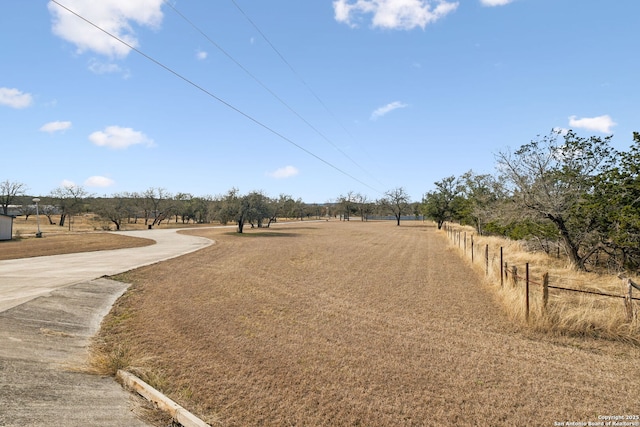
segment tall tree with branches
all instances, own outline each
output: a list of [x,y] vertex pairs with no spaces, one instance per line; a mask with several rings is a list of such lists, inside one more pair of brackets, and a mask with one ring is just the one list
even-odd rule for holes
[[458,178],[454,176],[449,176],[439,181],[435,182],[436,189],[425,194],[422,203],[422,208],[425,216],[435,221],[439,230],[442,228],[443,224],[457,216],[457,207],[462,189]]
[[400,225],[401,217],[405,214],[409,212],[410,198],[406,190],[402,187],[396,187],[396,188],[389,190],[385,192],[385,196],[382,200],[382,204],[387,208],[391,210],[396,220],[398,226]]
[[611,136],[582,138],[570,131],[564,134],[553,130],[550,135],[542,137],[522,146],[514,152],[506,151],[498,153],[497,158],[499,171],[502,180],[510,186],[512,199],[518,209],[534,218],[550,222],[558,231],[560,243],[564,248],[574,269],[585,270],[585,262],[599,249],[599,236],[596,232],[597,221],[585,208],[588,195],[592,194],[596,176],[604,170],[611,161],[615,151],[610,147]]
[[0,183],[0,205],[2,208],[4,214],[7,215],[8,211],[9,205],[13,204],[17,198],[23,195],[27,189],[27,187],[24,183],[13,181],[6,180],[1,182]]

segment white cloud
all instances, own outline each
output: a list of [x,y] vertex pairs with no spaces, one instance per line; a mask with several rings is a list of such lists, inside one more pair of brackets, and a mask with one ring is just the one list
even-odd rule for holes
[[53,121],[55,122],[51,122],[47,123],[40,128],[40,131],[45,132],[52,133],[57,132],[64,131],[71,128],[73,124],[69,121]]
[[116,63],[103,62],[93,58],[89,62],[88,69],[95,74],[111,74],[120,73],[124,75],[125,77],[129,77],[129,71],[122,68]]
[[78,186],[74,182],[70,180],[69,180],[65,179],[61,182],[61,186],[64,188],[74,188]]
[[290,178],[299,174],[299,170],[296,167],[292,166],[287,166],[280,168],[272,172],[268,172],[266,175],[273,178],[280,179]]
[[[65,0],[64,5],[79,15],[134,47],[138,47],[139,43],[132,25],[136,23],[141,26],[155,28],[159,27],[163,17],[161,9],[164,0],[103,0],[97,1],[75,0]],[[110,57],[125,57],[130,52],[129,48],[53,2],[48,2],[48,8],[52,16],[52,30],[55,35],[74,44],[79,54],[90,50]]]
[[90,134],[89,139],[91,142],[98,146],[102,146],[114,149],[124,149],[130,146],[140,144],[146,145],[148,147],[154,146],[153,140],[149,138],[142,132],[136,131],[131,128],[127,128],[116,126],[107,126],[104,131],[97,131]]
[[407,107],[408,105],[399,101],[395,101],[377,109],[371,114],[370,120],[374,120],[385,115],[394,110]]
[[515,0],[480,0],[480,1],[482,5],[491,7],[496,6],[501,6],[506,5],[514,1]]
[[0,104],[8,106],[13,108],[20,109],[25,108],[30,106],[33,99],[31,94],[24,93],[17,89],[13,88],[8,88],[0,87]]
[[199,49],[196,53],[196,58],[199,60],[205,60],[208,56],[208,52],[200,50]]
[[109,178],[102,176],[91,176],[85,180],[84,185],[87,187],[95,187],[104,188],[112,186],[115,184],[115,181]]
[[569,117],[569,125],[570,127],[586,129],[587,130],[610,134],[612,132],[611,127],[618,125],[611,118],[609,115],[604,115],[591,118],[578,118],[574,115]]
[[333,3],[335,19],[352,27],[356,26],[353,20],[361,20],[363,15],[373,15],[372,26],[389,29],[399,29],[408,30],[420,27],[424,29],[426,25],[431,24],[457,9],[459,3],[445,0],[335,0]]

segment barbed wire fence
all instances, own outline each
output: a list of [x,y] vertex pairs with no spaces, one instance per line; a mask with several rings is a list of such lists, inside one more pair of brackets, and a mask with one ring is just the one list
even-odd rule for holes
[[[638,313],[637,304],[633,301],[640,301],[640,297],[634,296],[634,290],[640,291],[640,285],[630,278],[622,274],[618,275],[623,290],[620,294],[590,288],[588,283],[556,276],[552,276],[541,266],[532,265],[528,262],[519,262],[511,260],[503,246],[493,247],[487,243],[482,242],[483,238],[465,230],[460,226],[449,224],[444,224],[443,229],[452,244],[458,247],[465,257],[469,258],[472,264],[483,268],[485,276],[495,275],[499,277],[501,289],[507,287],[518,288],[524,291],[524,313],[526,321],[529,321],[532,309],[532,298],[537,296],[542,316],[548,313],[550,301],[550,290],[559,293],[570,293],[597,298],[610,298],[621,299],[623,303],[627,322],[638,321]],[[577,285],[570,287],[561,285],[572,280]]]

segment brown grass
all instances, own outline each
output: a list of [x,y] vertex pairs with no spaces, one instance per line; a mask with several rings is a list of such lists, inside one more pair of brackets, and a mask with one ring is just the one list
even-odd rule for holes
[[[83,232],[102,231],[116,231],[115,225],[111,222],[91,213],[77,215],[67,218],[64,226],[57,225],[59,219],[59,215],[52,216],[55,224],[50,224],[46,216],[40,214],[40,229],[45,236]],[[31,215],[26,220],[24,216],[15,217],[13,224],[13,233],[15,238],[33,237],[38,229],[37,219],[35,215]],[[184,224],[180,221],[176,222],[174,218],[169,221],[164,221],[160,224],[155,225],[154,228],[184,228],[205,227],[217,224],[196,224],[190,223]],[[139,219],[136,223],[123,222],[121,225],[121,231],[140,230],[147,229],[149,226],[144,224],[144,219]]]
[[95,348],[103,355],[115,351],[115,365],[127,365],[212,425],[314,426],[553,425],[554,421],[597,421],[597,414],[633,414],[640,406],[636,380],[640,374],[637,348],[618,343],[561,337],[551,338],[514,326],[474,271],[461,260],[442,234],[426,224],[405,222],[400,228],[389,222],[306,223],[263,230],[248,230],[244,236],[218,229],[198,232],[216,240],[216,245],[183,257],[133,271],[119,278],[134,284],[105,319]]
[[[567,258],[550,256],[542,252],[529,252],[518,242],[498,237],[477,236],[471,227],[455,227],[462,233],[462,237],[456,240],[450,235],[450,243],[468,264],[471,260],[471,236],[473,235],[475,249],[473,266],[479,274],[485,275],[485,246],[489,246],[489,274],[484,277],[498,295],[507,315],[513,320],[520,323],[524,323],[526,313],[524,277],[526,264],[529,263],[530,275],[530,313],[528,325],[539,331],[578,336],[588,336],[627,342],[640,346],[640,323],[637,317],[640,306],[636,300],[633,304],[636,315],[632,321],[628,320],[623,298],[600,296],[554,289],[549,289],[549,302],[546,310],[543,309],[542,296],[543,273],[549,273],[549,285],[566,288],[584,290],[614,295],[623,296],[626,292],[623,282],[615,275],[590,272],[580,272],[569,269]],[[506,280],[501,288],[499,248],[503,246],[503,260],[511,268],[516,265],[520,277],[517,286],[510,280]],[[464,232],[467,237],[467,245],[465,250],[464,243]],[[636,291],[634,297],[640,296],[640,292]],[[636,276],[635,281],[640,283]]]
[[[41,214],[40,219],[40,228],[43,238],[35,238],[38,227],[36,218],[34,214],[27,219],[20,217],[14,218],[13,229],[13,240],[5,241],[0,241],[0,260],[14,259],[73,253],[137,247],[154,244],[153,240],[108,233],[101,231],[106,226],[104,220],[101,220],[94,215],[83,215],[73,216],[72,227],[47,224],[48,220]],[[143,223],[135,227],[142,229]]]
[[24,239],[7,241],[0,241],[0,260],[16,259],[41,256],[94,251],[135,247],[139,247],[154,244],[154,240],[100,232],[90,233],[74,233],[51,235],[46,235],[42,238],[29,237]]

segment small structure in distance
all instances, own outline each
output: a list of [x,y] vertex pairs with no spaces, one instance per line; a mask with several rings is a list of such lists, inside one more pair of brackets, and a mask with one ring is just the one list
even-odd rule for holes
[[0,214],[0,241],[7,240],[12,240],[13,218],[15,217],[7,215]]

